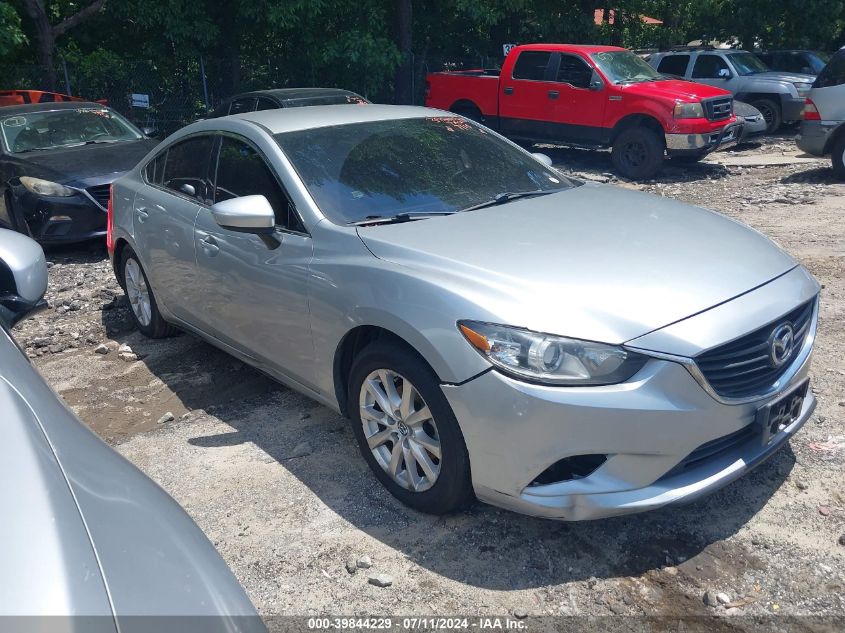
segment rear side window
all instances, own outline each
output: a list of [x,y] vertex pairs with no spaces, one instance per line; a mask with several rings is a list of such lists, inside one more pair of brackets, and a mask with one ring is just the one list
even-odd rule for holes
[[823,88],[837,86],[845,84],[845,50],[841,50],[834,55],[819,75],[814,85],[817,88]]
[[237,99],[232,102],[229,111],[230,115],[254,111],[257,99],[253,98],[249,98]]
[[541,81],[545,79],[545,75],[551,53],[546,51],[524,51],[519,54],[512,73],[512,79],[517,79]]
[[658,72],[666,75],[685,76],[691,55],[670,55],[663,58],[659,63],[657,69]]
[[691,78],[715,79],[728,76],[730,72],[727,64],[719,55],[704,54],[697,57]]
[[304,229],[290,201],[262,156],[250,145],[242,141],[229,137],[223,137],[220,149],[216,173],[214,196],[215,203],[234,198],[250,195],[263,195],[274,209],[277,225],[304,233]]
[[164,165],[166,160],[167,152],[165,151],[148,163],[145,168],[144,176],[148,184],[161,185],[163,179],[164,169]]
[[563,54],[560,59],[560,63],[556,78],[557,82],[569,84],[577,88],[589,88],[592,75],[592,68],[587,65],[583,60],[575,56]]
[[258,111],[278,109],[278,106],[272,101],[268,99],[264,98],[259,98],[257,108]]
[[213,141],[213,136],[199,136],[178,143],[169,148],[164,166],[161,185],[173,191],[196,199],[200,201],[207,201],[209,192],[207,183],[208,167]]

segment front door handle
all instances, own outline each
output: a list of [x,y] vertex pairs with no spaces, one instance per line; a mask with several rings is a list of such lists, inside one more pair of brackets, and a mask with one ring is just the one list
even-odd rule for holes
[[220,251],[219,246],[215,238],[209,235],[199,241],[203,250],[208,256],[212,256],[216,255]]
[[559,96],[559,91],[551,90],[548,93],[548,98],[553,100],[558,98]]
[[144,222],[148,217],[149,215],[145,207],[139,207],[135,210],[138,218],[140,222]]
[[503,89],[504,94],[509,95],[513,94],[513,87],[508,86]]

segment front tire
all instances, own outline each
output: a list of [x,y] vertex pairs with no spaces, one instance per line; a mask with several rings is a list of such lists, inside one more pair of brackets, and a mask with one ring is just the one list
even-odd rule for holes
[[664,157],[664,147],[663,140],[655,131],[648,128],[630,128],[620,133],[613,143],[611,156],[614,167],[623,177],[633,180],[649,179],[655,176],[662,168]]
[[843,135],[832,145],[832,164],[834,172],[837,178],[841,180],[845,180],[845,135]]
[[760,111],[764,118],[767,124],[766,132],[772,134],[778,131],[782,125],[782,114],[780,105],[770,99],[760,99],[749,103],[754,107]]
[[392,495],[415,510],[433,514],[446,514],[466,506],[473,498],[468,454],[460,428],[436,377],[429,367],[414,354],[403,347],[377,342],[364,349],[355,360],[350,372],[348,396],[348,411],[361,452],[376,477]]
[[134,251],[128,246],[123,249],[121,256],[121,272],[124,289],[130,305],[130,313],[135,326],[141,333],[150,338],[163,338],[171,336],[177,333],[177,329],[165,321],[161,315],[153,292],[139,259]]

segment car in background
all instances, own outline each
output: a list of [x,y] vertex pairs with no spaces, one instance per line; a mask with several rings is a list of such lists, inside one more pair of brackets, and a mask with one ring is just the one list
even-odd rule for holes
[[[89,101],[82,98],[64,94],[38,90],[0,90],[0,107],[12,105],[21,105],[35,103],[45,103],[79,101]],[[97,100],[97,103],[107,105],[106,100]]]
[[209,114],[207,118],[214,118],[247,112],[296,107],[320,105],[367,104],[371,102],[356,93],[345,90],[333,88],[285,88],[254,91],[236,95],[225,100]]
[[0,107],[0,227],[9,228],[30,236],[43,244],[75,242],[104,236],[106,232],[106,208],[111,183],[133,166],[157,144],[118,113],[99,103],[71,101]]
[[47,286],[47,268],[42,248],[28,237],[0,228],[0,446],[3,454],[0,460],[0,505],[6,518],[0,526],[0,585],[0,617],[18,616],[15,630],[81,630],[103,632],[177,631],[264,632],[264,625],[237,580],[205,535],[178,504],[145,475],[87,429],[51,389],[12,338],[11,329],[14,324],[44,304],[42,298]]
[[125,288],[137,330],[156,339],[183,328],[349,418],[360,451],[376,477],[394,496],[417,510],[442,514],[465,506],[474,495],[493,504],[534,515],[574,520],[625,514],[698,498],[742,476],[782,447],[810,417],[815,405],[808,374],[818,316],[819,285],[806,269],[761,234],[719,214],[646,193],[570,179],[490,129],[447,111],[405,106],[372,105],[367,107],[329,106],[257,112],[193,123],[171,136],[113,186],[108,247],[118,281]]
[[800,121],[805,98],[816,75],[772,71],[755,55],[744,50],[685,47],[676,47],[668,51],[660,52],[648,56],[648,63],[660,73],[682,77],[692,81],[711,85],[730,91],[736,99],[750,104],[762,113],[767,123],[767,131],[774,134],[782,125]]
[[749,104],[734,100],[734,112],[739,120],[740,118],[743,123],[742,133],[740,141],[743,142],[760,135],[766,133],[768,127],[765,118],[761,112]]
[[840,180],[845,180],[845,47],[835,54],[815,82],[806,100],[798,143],[798,147],[809,154],[820,156],[831,155],[834,172]]
[[626,179],[647,179],[653,177],[661,170],[665,155],[687,161],[698,161],[712,151],[735,144],[741,135],[741,127],[733,113],[732,98],[728,91],[660,75],[631,51],[619,47],[560,44],[532,44],[514,47],[506,56],[501,72],[480,70],[435,72],[428,74],[426,81],[426,106],[452,111],[479,122],[520,143],[558,143],[592,147],[610,147],[613,166]]
[[830,60],[830,54],[822,51],[802,50],[774,50],[755,53],[771,70],[793,73],[800,73],[814,75],[818,75]]

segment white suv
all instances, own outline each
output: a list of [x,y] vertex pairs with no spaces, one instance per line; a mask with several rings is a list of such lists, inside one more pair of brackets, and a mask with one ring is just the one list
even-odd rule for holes
[[845,46],[833,56],[828,64],[819,75],[805,103],[798,145],[805,152],[819,156],[831,155],[834,171],[839,179],[845,180]]

